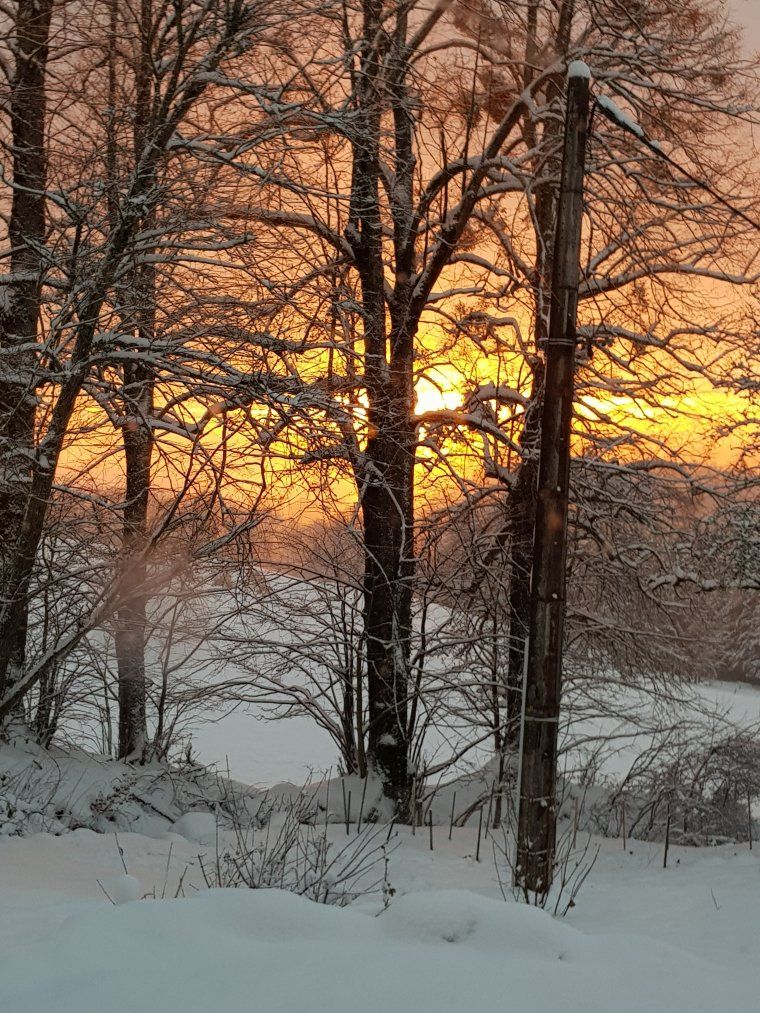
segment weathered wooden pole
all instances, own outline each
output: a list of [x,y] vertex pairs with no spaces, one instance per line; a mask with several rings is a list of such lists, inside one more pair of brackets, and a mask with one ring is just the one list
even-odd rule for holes
[[552,269],[549,329],[546,347],[546,365],[531,584],[529,633],[526,652],[520,751],[520,785],[515,882],[525,892],[545,894],[552,884],[556,833],[556,773],[562,664],[571,429],[585,157],[589,114],[590,71],[586,65],[576,61],[569,66],[564,146]]

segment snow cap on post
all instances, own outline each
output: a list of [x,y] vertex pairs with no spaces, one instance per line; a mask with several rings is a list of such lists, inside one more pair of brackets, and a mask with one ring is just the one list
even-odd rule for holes
[[591,76],[591,72],[589,67],[585,62],[578,60],[574,60],[568,66],[568,77],[572,78],[576,77],[583,78],[590,80]]

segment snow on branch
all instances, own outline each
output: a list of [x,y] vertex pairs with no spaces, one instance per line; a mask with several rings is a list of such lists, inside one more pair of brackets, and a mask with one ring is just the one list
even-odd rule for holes
[[644,140],[646,136],[642,127],[627,113],[620,109],[612,99],[604,95],[599,95],[596,100],[596,104],[606,117],[628,132],[640,139]]

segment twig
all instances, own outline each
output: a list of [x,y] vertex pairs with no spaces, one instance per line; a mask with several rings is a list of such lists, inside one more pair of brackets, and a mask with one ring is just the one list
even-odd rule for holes
[[113,899],[108,893],[100,880],[96,879],[98,885],[104,894],[107,898],[112,904],[112,905],[116,906],[116,902]]
[[115,841],[121,862],[125,875],[129,875],[129,872],[125,862],[124,853],[119,841],[117,833],[115,836]]
[[165,899],[166,893],[166,889],[168,882],[169,872],[171,859],[172,855],[173,845],[173,841],[170,843],[167,858],[165,873],[165,877],[162,889],[162,899]]

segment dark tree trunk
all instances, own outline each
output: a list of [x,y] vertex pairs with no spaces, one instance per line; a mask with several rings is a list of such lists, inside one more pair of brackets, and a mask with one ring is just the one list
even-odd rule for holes
[[4,610],[7,614],[12,599],[23,596],[23,601],[15,601],[13,630],[9,634],[8,663],[3,682],[7,685],[17,682],[24,669],[28,616],[26,588],[17,586],[10,573],[18,547],[30,489],[31,465],[34,458],[37,368],[37,334],[44,260],[47,169],[45,138],[46,96],[45,82],[52,0],[20,0],[17,13],[15,47],[16,66],[9,100],[13,157],[13,191],[9,226],[10,270],[3,287],[0,314],[0,347],[3,353],[0,369],[0,579]]
[[[414,468],[417,435],[414,421],[413,350],[419,313],[410,313],[415,244],[409,240],[413,166],[412,124],[405,94],[406,54],[405,50],[406,16],[398,11],[394,36],[386,35],[381,2],[364,0],[363,50],[356,84],[357,128],[353,143],[353,175],[349,230],[361,285],[363,317],[365,382],[368,405],[368,434],[361,479],[361,503],[364,528],[364,622],[368,712],[367,765],[381,777],[384,793],[401,819],[408,818],[411,781],[409,769],[408,691],[411,645],[412,584],[414,572]],[[382,175],[380,154],[382,110],[390,95],[395,127],[396,199],[393,209],[396,286],[386,314],[385,270],[379,185]],[[383,59],[389,59],[392,70],[384,80]]]
[[407,817],[411,782],[408,767],[408,694],[411,645],[412,583],[414,573],[413,510],[415,442],[411,402],[411,383],[400,369],[391,379],[377,434],[371,437],[366,447],[367,477],[362,503],[365,540],[365,620],[369,715],[368,752],[370,763],[382,777],[386,795],[395,803],[398,816]]
[[[121,582],[126,599],[115,618],[115,645],[118,673],[119,717],[118,756],[145,759],[147,747],[147,694],[145,652],[147,636],[148,578],[146,553],[149,538],[148,521],[152,457],[154,442],[152,427],[154,388],[152,370],[146,359],[137,359],[123,366],[123,394],[124,414],[122,429],[126,481],[123,530]],[[146,145],[152,91],[150,46],[152,22],[152,0],[140,0],[140,47],[137,67],[134,124],[134,160]],[[139,263],[134,269],[128,299],[132,309],[132,321],[127,320],[128,329],[137,335],[143,356],[154,338],[156,282],[154,266]]]
[[126,415],[123,427],[123,441],[126,476],[121,577],[125,603],[118,611],[115,624],[115,643],[118,671],[119,707],[119,757],[143,757],[146,749],[146,691],[145,646],[147,634],[148,575],[145,552],[148,539],[148,516],[153,438],[149,422],[152,411],[153,394],[151,377],[145,366],[139,362],[125,367],[124,392]]
[[46,748],[50,745],[57,729],[56,696],[56,670],[55,668],[39,681],[38,700],[33,722],[33,729],[36,741],[42,746]]

